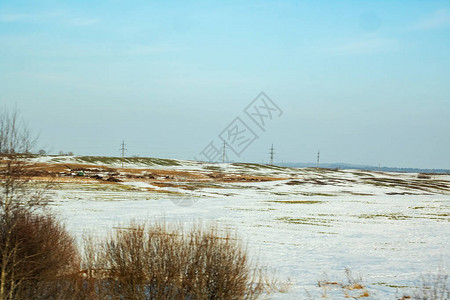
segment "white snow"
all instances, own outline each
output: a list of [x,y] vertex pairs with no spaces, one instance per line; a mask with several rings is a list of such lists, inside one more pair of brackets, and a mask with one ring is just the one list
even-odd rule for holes
[[[178,189],[186,194],[182,196],[150,192],[146,188],[158,188],[146,182],[125,182],[120,184],[136,187],[138,190],[92,190],[74,187],[55,191],[53,206],[70,229],[79,239],[85,231],[95,231],[99,234],[104,234],[120,223],[126,223],[133,219],[139,221],[151,221],[164,219],[169,222],[217,222],[221,227],[236,230],[248,246],[251,256],[274,271],[281,280],[289,279],[292,285],[287,293],[269,294],[268,299],[307,299],[306,289],[314,298],[321,298],[323,290],[316,283],[326,275],[329,279],[344,280],[344,268],[349,267],[354,274],[361,275],[372,299],[394,299],[408,293],[423,275],[450,266],[450,193],[444,190],[429,192],[401,187],[387,187],[364,183],[362,175],[355,175],[355,171],[342,171],[325,175],[311,170],[291,169],[285,172],[275,171],[279,176],[292,179],[265,182],[231,183],[223,184],[223,188],[205,188],[194,192]],[[405,174],[368,172],[368,176],[414,180],[418,174]],[[326,181],[334,178],[342,180],[322,185],[309,183],[294,185],[285,184],[294,180],[301,181],[310,178]],[[327,292],[331,299],[344,299],[343,293],[336,289]],[[386,195],[387,191],[401,193],[407,191],[415,195]],[[179,206],[180,199],[187,201],[191,206]],[[449,181],[450,176],[442,175],[439,180]],[[238,167],[232,166],[227,171],[238,172]],[[267,169],[264,174],[271,175]]]

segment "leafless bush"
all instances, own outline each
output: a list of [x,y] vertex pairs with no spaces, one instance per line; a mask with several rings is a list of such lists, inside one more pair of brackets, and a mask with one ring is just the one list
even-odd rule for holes
[[416,289],[411,299],[420,300],[441,300],[450,299],[450,287],[448,284],[448,275],[444,271],[440,269],[437,274],[422,277],[422,283],[420,287]]
[[0,212],[7,215],[17,209],[32,210],[37,207],[41,207],[46,204],[44,193],[48,186],[41,189],[30,189],[30,180],[33,170],[33,165],[26,161],[27,155],[34,145],[36,144],[37,138],[32,136],[28,127],[25,123],[20,121],[18,110],[9,111],[5,108],[0,110]]
[[0,264],[2,269],[1,280],[0,299],[54,299],[67,294],[72,288],[72,282],[69,275],[79,270],[79,256],[73,239],[52,215],[35,214],[25,210],[21,211],[16,210],[7,220],[3,214],[0,220]]
[[38,137],[33,137],[26,123],[22,121],[19,117],[19,113],[17,109],[13,110],[9,110],[5,108],[0,109],[0,154],[29,153],[36,143]]
[[345,272],[346,278],[346,282],[342,280],[329,280],[325,273],[323,279],[319,280],[318,286],[322,288],[323,292],[322,297],[327,299],[328,295],[328,292],[332,290],[338,290],[342,292],[345,298],[352,298],[357,299],[371,296],[370,295],[365,286],[361,277],[355,277],[350,269],[346,267]]
[[51,215],[43,214],[42,208],[47,204],[45,193],[48,187],[36,188],[30,179],[34,166],[26,161],[27,155],[36,141],[31,135],[29,130],[25,123],[19,121],[18,110],[10,111],[3,109],[0,113],[0,300],[9,299],[52,299],[65,292],[70,285],[67,279],[61,280],[76,264],[76,251],[72,239],[61,225]]
[[32,187],[33,184],[30,179],[33,171],[33,165],[26,162],[20,157],[16,155],[11,155],[1,156],[0,154],[0,213],[7,214],[11,213],[18,209],[32,211],[45,207],[47,203],[46,191],[51,187],[50,182],[37,189],[36,186]]
[[126,228],[116,230],[114,234],[107,239],[98,243],[89,238],[85,251],[84,264],[86,277],[85,286],[87,295],[94,295],[99,299],[256,299],[266,288],[264,281],[264,272],[249,261],[246,250],[235,238],[228,233],[221,234],[215,227],[204,229],[198,226],[188,231],[181,226],[170,228],[165,222],[149,226],[133,224]]

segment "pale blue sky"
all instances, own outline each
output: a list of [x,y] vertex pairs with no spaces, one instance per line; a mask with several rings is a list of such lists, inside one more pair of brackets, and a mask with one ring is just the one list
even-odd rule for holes
[[270,144],[274,144],[277,162],[313,162],[319,148],[324,162],[341,162],[403,167],[450,168],[450,1],[121,1],[0,1],[0,106],[17,106],[26,120],[40,135],[41,146],[56,153],[60,150],[89,155],[119,155],[120,142],[124,139],[130,155],[192,159],[212,140],[220,144],[219,134],[237,115],[246,121],[243,110],[262,90],[284,111],[283,115],[268,124],[266,132],[257,131],[259,138],[238,158],[230,155],[230,159],[267,163]]

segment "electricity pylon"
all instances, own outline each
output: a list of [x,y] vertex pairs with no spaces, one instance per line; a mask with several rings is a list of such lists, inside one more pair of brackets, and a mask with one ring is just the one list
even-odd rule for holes
[[125,149],[125,145],[124,140],[121,145],[121,150],[120,148],[122,155],[121,160],[122,170],[124,167],[124,154],[127,149]]
[[319,169],[320,155],[320,149],[317,154],[317,169]]
[[274,151],[273,143],[272,145],[269,153],[270,155],[270,165],[273,165]]

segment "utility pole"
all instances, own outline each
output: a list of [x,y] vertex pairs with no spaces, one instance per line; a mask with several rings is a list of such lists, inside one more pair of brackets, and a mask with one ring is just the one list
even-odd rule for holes
[[125,145],[124,140],[121,145],[121,149],[120,149],[122,154],[122,158],[121,160],[122,166],[122,170],[124,167],[124,154],[127,149],[125,149]]
[[317,169],[319,169],[320,154],[320,150],[319,149],[317,156]]
[[274,151],[273,143],[270,150],[270,165],[273,165]]
[[223,147],[223,152],[222,159],[222,163],[225,163],[226,153],[226,143],[224,140]]

